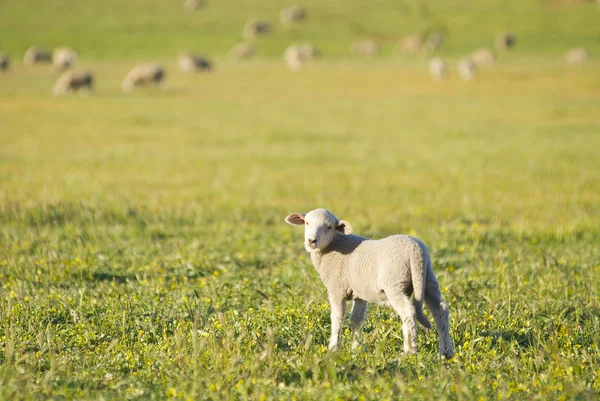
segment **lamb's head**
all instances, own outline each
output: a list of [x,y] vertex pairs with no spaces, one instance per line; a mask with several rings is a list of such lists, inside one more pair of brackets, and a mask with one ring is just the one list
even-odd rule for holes
[[329,245],[336,235],[340,234],[351,234],[353,230],[350,224],[345,221],[337,219],[332,213],[325,209],[316,209],[306,213],[295,213],[287,216],[285,220],[288,224],[295,225],[305,225],[305,240],[304,245],[307,252],[324,249]]

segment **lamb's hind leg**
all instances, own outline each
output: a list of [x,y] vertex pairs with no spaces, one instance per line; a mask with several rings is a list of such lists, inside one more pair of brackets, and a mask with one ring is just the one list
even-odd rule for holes
[[417,331],[416,324],[416,312],[413,304],[409,297],[403,292],[395,288],[393,291],[385,291],[387,297],[395,312],[399,314],[402,320],[402,325],[404,344],[404,353],[416,353],[417,349],[416,340]]
[[353,301],[353,307],[350,316],[353,340],[352,344],[352,348],[356,348],[362,345],[362,326],[365,320],[366,316],[367,302],[363,300],[357,299]]
[[427,307],[431,312],[434,318],[439,338],[439,350],[440,356],[447,358],[451,358],[454,354],[453,344],[450,336],[449,325],[449,310],[447,304],[442,299],[439,285],[434,276],[433,279],[428,277],[425,295],[425,303]]

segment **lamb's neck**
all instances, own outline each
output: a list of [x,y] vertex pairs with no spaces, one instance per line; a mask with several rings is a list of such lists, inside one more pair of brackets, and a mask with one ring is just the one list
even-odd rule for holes
[[329,245],[323,249],[316,249],[310,252],[313,264],[316,270],[320,273],[323,267],[322,263],[326,261],[331,262],[332,258],[336,259],[343,257],[341,253],[335,252],[352,245],[352,242],[357,240],[362,243],[363,237],[352,236],[343,234],[339,234],[334,237]]

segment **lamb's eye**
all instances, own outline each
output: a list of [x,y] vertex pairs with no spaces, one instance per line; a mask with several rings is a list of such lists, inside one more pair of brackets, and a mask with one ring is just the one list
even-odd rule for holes
[[306,221],[305,220],[305,225],[308,226],[308,222]]
[[330,230],[334,227],[331,226],[327,226],[327,229]]

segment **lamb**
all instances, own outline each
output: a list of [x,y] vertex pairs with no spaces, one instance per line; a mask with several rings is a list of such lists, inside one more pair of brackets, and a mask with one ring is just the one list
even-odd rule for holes
[[188,73],[199,71],[204,71],[208,72],[212,70],[212,64],[208,58],[203,55],[185,52],[179,55],[178,62],[178,68],[182,71]]
[[297,5],[293,5],[284,9],[280,11],[280,20],[283,25],[287,25],[304,20],[306,17],[306,10],[302,7]]
[[8,56],[3,53],[0,52],[0,71],[5,71],[9,68],[10,60]]
[[36,46],[32,46],[25,52],[23,63],[26,65],[31,65],[39,63],[50,63],[52,60],[52,54],[48,51],[40,48]]
[[421,34],[412,34],[403,38],[400,43],[399,48],[400,53],[407,55],[415,55],[421,53],[423,48],[424,44],[423,38]]
[[[350,316],[354,349],[361,344],[361,328],[365,320],[367,302],[373,302],[392,307],[402,320],[405,353],[416,353],[417,321],[426,328],[430,328],[431,324],[423,313],[422,307],[423,301],[434,316],[439,338],[439,352],[442,357],[452,358],[454,351],[449,329],[449,312],[447,304],[442,300],[440,288],[434,273],[427,246],[417,239],[406,235],[394,235],[378,240],[372,240],[352,234],[353,229],[349,223],[336,217],[326,209],[316,209],[306,213],[295,213],[287,216],[285,220],[290,225],[305,225],[305,250],[310,253],[312,261],[327,290],[331,309],[331,318],[332,326],[329,350],[337,350],[340,342],[340,331],[345,313],[347,300],[353,300],[353,307]],[[414,292],[414,298],[411,303],[410,297]]]
[[53,91],[54,95],[59,95],[66,94],[72,91],[79,91],[80,94],[87,93],[92,90],[93,80],[93,76],[90,72],[84,71],[79,72],[67,71],[60,76],[55,85]]
[[232,48],[229,53],[229,57],[239,60],[252,58],[255,54],[255,48],[251,44],[245,43],[239,43]]
[[513,34],[509,33],[504,33],[497,36],[495,42],[496,49],[499,51],[507,50],[515,46],[516,42],[516,38]]
[[259,35],[263,35],[271,33],[271,25],[269,22],[258,20],[251,20],[246,23],[243,29],[242,35],[246,40],[250,40],[254,38]]
[[313,60],[320,57],[321,53],[319,49],[314,45],[310,43],[303,43],[305,44],[300,45],[300,50],[303,56],[306,60]]
[[434,32],[429,33],[425,42],[423,46],[426,51],[431,53],[432,52],[436,51],[442,44],[444,40],[444,36],[442,33],[434,31]]
[[183,9],[187,12],[192,12],[199,8],[203,7],[205,4],[205,0],[186,0],[184,4],[183,5]]
[[433,79],[440,80],[445,79],[448,75],[448,69],[447,64],[444,60],[439,57],[436,57],[430,60],[429,67],[429,71],[430,75]]
[[301,46],[297,45],[291,45],[285,50],[284,55],[284,60],[288,68],[293,71],[297,71],[301,69],[304,64],[305,60],[306,60],[302,50]]
[[462,80],[469,81],[475,78],[477,71],[477,67],[475,63],[469,58],[464,58],[459,61],[457,67],[457,71],[459,76]]
[[59,70],[63,70],[67,69],[71,67],[76,63],[78,58],[76,53],[70,48],[66,47],[57,48],[53,51],[52,58],[52,63],[55,69]]
[[122,84],[123,91],[127,92],[131,92],[134,87],[151,84],[157,85],[163,82],[165,71],[161,65],[157,64],[140,64],[133,68],[126,76]]
[[362,40],[352,43],[351,50],[354,54],[362,56],[376,56],[378,53],[378,45],[374,41],[370,40]]
[[590,58],[590,55],[586,48],[582,47],[576,47],[578,48],[573,48],[569,50],[566,54],[565,59],[568,64],[579,64],[587,62]]
[[472,52],[470,56],[471,60],[478,66],[494,66],[496,59],[495,55],[493,51],[487,48],[479,48]]

